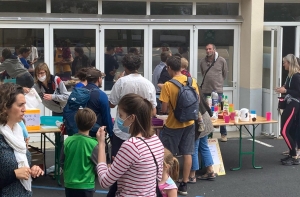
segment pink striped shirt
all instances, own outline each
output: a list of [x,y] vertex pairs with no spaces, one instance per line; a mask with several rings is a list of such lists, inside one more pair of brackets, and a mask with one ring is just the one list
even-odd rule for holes
[[160,140],[156,135],[151,136],[153,137],[147,139],[143,138],[146,141],[154,155],[158,164],[159,170],[157,177],[157,169],[152,155],[149,149],[145,143],[139,139],[135,137],[129,139],[123,143],[114,160],[110,168],[108,168],[105,162],[98,163],[97,167],[98,179],[100,184],[102,188],[107,188],[112,185],[116,181],[118,181],[118,190],[115,196],[156,196],[156,179],[161,180],[162,176],[163,162],[164,152],[164,148]]

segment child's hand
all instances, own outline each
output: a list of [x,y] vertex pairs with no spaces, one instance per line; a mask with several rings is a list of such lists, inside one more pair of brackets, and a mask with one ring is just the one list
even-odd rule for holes
[[105,134],[106,136],[105,130],[106,126],[103,126],[99,128],[96,134],[97,139],[99,143],[104,143],[105,141]]

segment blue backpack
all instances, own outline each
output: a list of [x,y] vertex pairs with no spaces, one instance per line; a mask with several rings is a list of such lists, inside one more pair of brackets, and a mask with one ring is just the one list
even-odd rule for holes
[[194,87],[192,87],[192,82],[193,82],[191,77],[187,77],[187,80],[186,85],[182,84],[178,81],[174,79],[168,81],[176,85],[179,89],[176,105],[175,110],[174,108],[171,103],[170,103],[174,113],[175,118],[180,122],[185,122],[193,120],[197,120],[199,115],[199,96],[196,91]]
[[[66,105],[63,110],[63,120],[66,132],[69,136],[71,136],[76,133],[78,133],[78,130],[75,119],[75,116],[79,108],[85,108],[87,104],[90,99],[90,93],[95,89],[89,90],[85,88],[74,88],[71,93],[69,97]],[[96,122],[92,130],[96,130],[98,129],[94,129],[95,126],[99,128],[100,127]]]

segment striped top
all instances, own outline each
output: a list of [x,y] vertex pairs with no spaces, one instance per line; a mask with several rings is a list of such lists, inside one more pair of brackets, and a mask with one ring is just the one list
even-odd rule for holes
[[164,152],[164,148],[160,140],[156,135],[151,136],[153,137],[147,139],[143,138],[149,146],[155,157],[158,164],[159,170],[157,177],[157,171],[154,159],[149,149],[145,143],[139,139],[135,137],[129,139],[123,143],[114,160],[110,168],[108,168],[105,162],[98,163],[97,168],[98,177],[101,187],[106,188],[110,186],[116,181],[118,181],[118,190],[115,196],[156,196],[156,178],[160,181],[162,177],[163,162]]

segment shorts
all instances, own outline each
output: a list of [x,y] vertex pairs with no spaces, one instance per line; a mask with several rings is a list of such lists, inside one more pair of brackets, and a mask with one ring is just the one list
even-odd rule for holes
[[194,154],[195,133],[195,124],[189,126],[184,128],[172,129],[165,126],[163,128],[161,132],[161,140],[165,148],[169,149],[172,153],[174,155],[190,155]]

